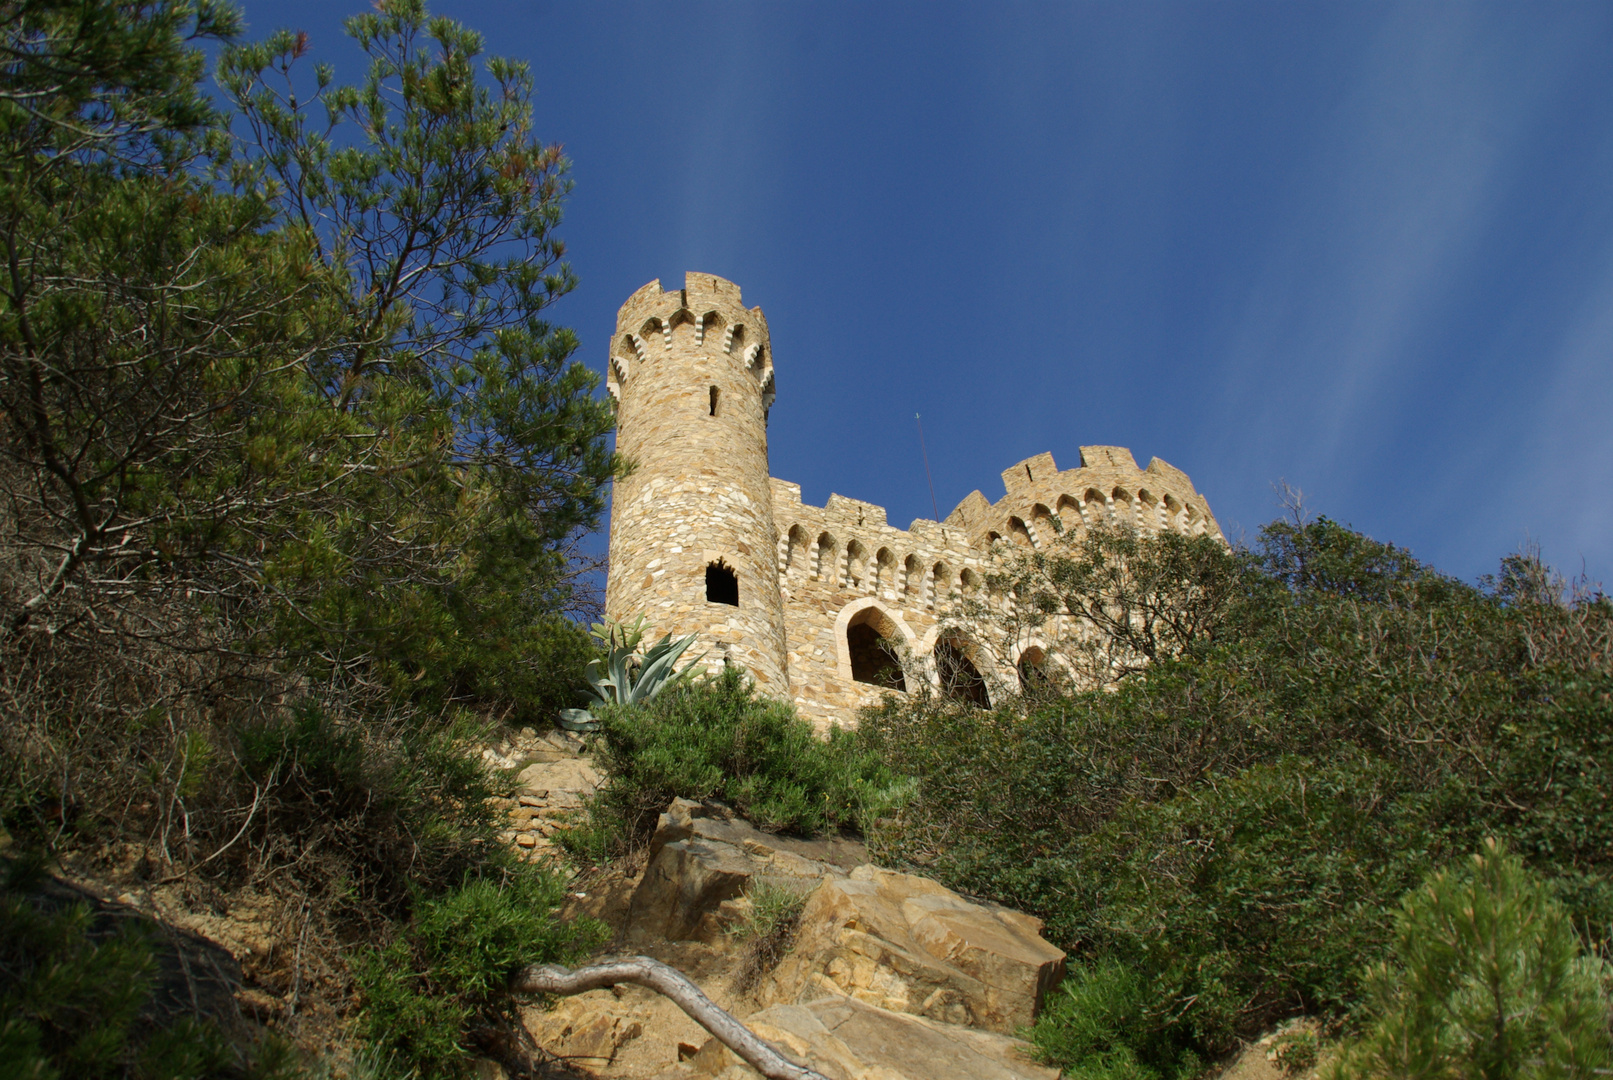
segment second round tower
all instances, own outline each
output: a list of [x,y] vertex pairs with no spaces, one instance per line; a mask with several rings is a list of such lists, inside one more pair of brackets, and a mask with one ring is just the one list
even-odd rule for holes
[[787,693],[783,605],[780,593],[766,441],[767,414],[774,397],[773,365],[766,321],[760,308],[745,309],[738,285],[713,275],[690,272],[682,290],[666,291],[657,280],[637,290],[619,310],[606,383],[617,404],[617,451],[633,463],[633,473],[615,484],[612,503],[606,613],[617,620],[646,615],[656,636],[696,634],[709,666],[729,662],[743,666],[763,689],[781,697]]

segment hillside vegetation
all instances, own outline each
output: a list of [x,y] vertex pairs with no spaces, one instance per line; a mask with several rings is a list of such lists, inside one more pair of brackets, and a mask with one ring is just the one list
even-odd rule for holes
[[[28,1076],[236,1076],[251,1058],[229,1048],[186,1056],[148,1007],[160,976],[145,940],[110,940],[84,904],[58,910],[21,900],[46,866],[174,893],[193,912],[251,911],[259,946],[244,960],[248,980],[276,997],[275,1028],[309,1047],[343,1038],[342,1015],[365,1008],[377,1043],[437,1076],[461,1071],[475,1051],[519,1062],[523,1049],[501,989],[508,965],[568,956],[596,941],[595,928],[552,923],[558,883],[497,845],[491,797],[508,784],[471,754],[494,722],[531,723],[580,701],[588,638],[565,616],[590,600],[577,586],[576,538],[596,527],[615,462],[604,444],[612,413],[547,309],[576,284],[555,231],[568,184],[564,157],[533,137],[525,66],[480,56],[479,36],[409,0],[386,1],[346,25],[371,62],[363,82],[343,86],[294,33],[242,45],[238,12],[212,0],[3,0],[0,20],[0,808],[12,854],[0,977],[5,1055]],[[217,51],[218,95],[204,85],[205,46]]]
[[[411,0],[382,0],[346,26],[371,63],[359,84],[342,85],[298,33],[242,44],[238,12],[213,0],[0,0],[0,900],[0,1059],[10,1076],[111,1078],[465,1076],[481,1056],[520,1072],[540,1056],[505,989],[512,969],[588,955],[606,936],[599,923],[559,918],[566,878],[497,842],[507,776],[480,755],[499,725],[541,727],[585,699],[591,644],[572,618],[595,607],[577,541],[598,527],[606,484],[625,467],[606,450],[612,411],[548,309],[576,285],[558,235],[568,162],[533,135],[527,68],[482,55],[478,35]],[[1032,1034],[1045,1057],[1080,1077],[1184,1078],[1283,1018],[1318,1016],[1351,1038],[1338,1075],[1588,1077],[1609,1069],[1606,955],[1613,930],[1613,603],[1521,555],[1473,586],[1324,518],[1273,523],[1247,551],[1202,538],[1096,530],[1020,556],[991,584],[1003,603],[976,607],[1012,643],[1074,616],[1091,630],[1019,693],[983,710],[920,690],[865,712],[859,729],[819,741],[788,704],[760,699],[740,671],[685,682],[640,705],[598,705],[597,758],[610,777],[566,845],[580,861],[631,849],[673,797],[723,799],[770,831],[857,830],[882,860],[1041,916],[1072,967]],[[73,878],[131,891],[251,935],[240,962],[261,1007],[253,1026],[171,987],[173,943],[64,885]],[[213,49],[218,96],[203,83]]]
[[[611,775],[570,844],[584,856],[632,845],[673,797],[724,799],[774,830],[859,829],[881,863],[917,870],[965,893],[1038,914],[1071,960],[1070,974],[1029,1035],[1071,1078],[1187,1079],[1289,1018],[1313,1017],[1351,1045],[1339,1076],[1597,1076],[1613,1064],[1606,960],[1613,935],[1613,607],[1598,590],[1569,587],[1530,553],[1504,559],[1497,575],[1471,586],[1324,517],[1269,524],[1247,551],[1204,537],[1094,529],[1011,559],[990,584],[1001,601],[970,605],[969,623],[996,625],[998,656],[1047,638],[1051,619],[1080,617],[1088,629],[990,710],[921,689],[864,711],[857,731],[814,742],[787,706],[757,698],[734,671],[678,688],[636,709],[606,712],[601,758]],[[1295,1037],[1288,1060],[1315,1062],[1315,1043]]]
[[[1449,578],[1396,549],[1324,519],[1274,522],[1251,550],[1228,550],[1210,539],[1097,531],[1016,560],[998,584],[1018,601],[1003,633],[1027,635],[1055,613],[1085,613],[1094,632],[1064,670],[1119,676],[1102,690],[1078,691],[1049,682],[990,712],[919,694],[864,713],[859,737],[867,751],[917,783],[907,803],[873,830],[882,857],[919,866],[958,889],[1037,913],[1077,961],[1065,994],[1038,1026],[1035,1037],[1051,1057],[1083,1075],[1182,1076],[1289,1015],[1349,1018],[1363,1005],[1369,964],[1386,957],[1400,900],[1431,874],[1499,840],[1550,890],[1582,945],[1605,953],[1613,927],[1613,605],[1597,591],[1570,591],[1532,556],[1512,557],[1477,587]],[[1094,1010],[1114,1013],[1092,1029]]]

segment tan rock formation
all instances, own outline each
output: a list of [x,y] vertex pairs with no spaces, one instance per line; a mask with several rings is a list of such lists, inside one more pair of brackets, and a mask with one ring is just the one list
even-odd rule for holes
[[[937,1022],[871,1005],[854,999],[836,996],[801,1005],[776,1005],[748,1017],[747,1026],[797,1062],[813,1068],[834,1080],[1057,1080],[1058,1070],[1035,1064],[1028,1054],[1028,1043],[1001,1035]],[[737,1080],[758,1076],[713,1039],[692,1060],[695,1076]]]
[[892,1010],[1009,1034],[1032,1022],[1045,996],[1063,977],[1065,954],[1042,938],[1040,920],[1010,909],[968,901],[930,879],[868,866],[859,867],[847,877],[826,879],[805,903],[792,950],[757,989],[760,1002],[800,1003],[834,992]]
[[826,876],[844,876],[849,868],[864,862],[867,854],[860,844],[842,840],[804,841],[762,833],[724,807],[679,799],[662,815],[652,839],[648,866],[633,896],[628,917],[631,937],[714,942],[733,926],[742,909],[737,903],[756,878],[807,894]]

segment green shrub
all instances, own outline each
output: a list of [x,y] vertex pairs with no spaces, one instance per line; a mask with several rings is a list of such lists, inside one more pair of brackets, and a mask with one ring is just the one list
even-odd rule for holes
[[1242,1034],[1256,1032],[1287,1016],[1345,1012],[1358,996],[1361,961],[1381,953],[1393,904],[1422,874],[1421,804],[1396,794],[1385,765],[1371,759],[1323,763],[1289,757],[1204,784],[1165,802],[1130,804],[1084,841],[1074,873],[1101,897],[1088,916],[1064,912],[1068,936],[1102,946],[1144,976],[1179,1037],[1205,1050],[1224,1051]]
[[[415,897],[448,890],[487,860],[500,821],[489,798],[507,793],[507,788],[470,753],[486,728],[465,714],[452,714],[441,723],[375,721],[369,724],[338,721],[317,707],[306,705],[237,731],[242,781],[265,789],[274,815],[264,818],[260,834],[264,847],[294,863],[287,869],[321,900],[321,920],[349,928],[387,918],[407,918]],[[321,853],[318,862],[303,858],[309,850]]]
[[0,895],[0,1060],[7,1076],[40,1080],[202,1080],[206,1078],[288,1079],[302,1074],[280,1044],[258,1046],[255,1060],[232,1043],[214,1023],[185,1014],[155,1022],[153,1002],[157,971],[152,946],[135,923],[125,921],[114,929],[99,925],[88,904],[78,903],[55,910],[42,908],[20,895]]
[[801,915],[810,891],[757,876],[751,878],[746,893],[750,905],[742,923],[734,929],[735,936],[747,944],[732,984],[737,992],[746,992],[781,961],[793,945]]
[[1201,1070],[1203,1062],[1162,1035],[1156,999],[1145,979],[1134,970],[1110,959],[1088,966],[1074,965],[1057,991],[1049,997],[1030,1034],[1042,1061],[1060,1067],[1068,1080],[1169,1080],[1176,1077],[1191,1077]]
[[132,1029],[152,988],[155,965],[149,945],[129,928],[97,942],[91,935],[92,911],[82,903],[50,915],[39,911],[20,897],[0,898],[0,946],[4,951],[3,970],[7,983],[0,1007],[6,1018],[0,1040],[28,1065],[22,1075],[112,1076],[130,1062]]
[[[1508,560],[1501,585],[1470,586],[1441,575],[1401,551],[1324,520],[1268,526],[1255,550],[1231,552],[1135,538],[1126,542],[1127,573],[1102,577],[1107,602],[1166,622],[1180,605],[1192,623],[1164,648],[1122,619],[1091,632],[1124,640],[1083,643],[1084,659],[1147,656],[1104,689],[1040,693],[992,710],[966,709],[921,691],[864,711],[857,741],[909,784],[907,798],[875,827],[869,841],[881,861],[911,865],[965,891],[1043,916],[1049,937],[1083,963],[1119,962],[1138,979],[1148,1003],[1139,1022],[1180,1050],[1211,1059],[1289,1015],[1345,1016],[1362,1002],[1361,965],[1387,952],[1396,900],[1430,872],[1494,834],[1551,882],[1570,916],[1592,940],[1607,941],[1613,928],[1613,784],[1613,607],[1598,593],[1565,597],[1536,562]],[[1025,620],[1084,610],[1059,589],[1088,586],[1102,550],[1078,550],[1092,538],[1066,536],[1073,572],[1058,547],[1036,551],[1001,582],[1021,599],[1004,633],[1023,631]],[[1037,1027],[1038,1043],[1054,1045],[1057,1021]]]
[[1493,840],[1460,871],[1442,871],[1405,897],[1395,922],[1393,963],[1374,966],[1368,978],[1370,1027],[1329,1072],[1331,1080],[1384,1077],[1455,1078],[1585,1078],[1604,1075],[1613,1060],[1613,1043],[1609,1037],[1608,965],[1585,953],[1564,908],[1551,897],[1549,888],[1501,845]]
[[1315,1067],[1320,1059],[1321,1043],[1316,1031],[1304,1026],[1295,1026],[1278,1035],[1272,1042],[1269,1058],[1285,1073],[1291,1074],[1304,1072]]
[[601,946],[609,931],[595,920],[562,921],[555,916],[566,894],[563,879],[526,864],[513,864],[504,879],[476,878],[439,897],[419,900],[408,928],[388,946],[368,952],[354,966],[364,1000],[358,1032],[369,1043],[429,1077],[463,1076],[476,1053],[507,1061],[519,1055],[521,1033],[516,1003],[505,990],[508,978],[515,969],[533,964],[572,961]]
[[845,732],[834,731],[826,742],[818,739],[790,705],[758,696],[749,678],[735,668],[670,690],[639,706],[600,708],[602,727],[599,759],[609,776],[591,807],[596,821],[609,822],[626,836],[642,836],[653,828],[657,816],[675,798],[722,800],[765,830],[811,833],[830,828],[858,825],[857,808],[876,804],[890,784],[889,774]]

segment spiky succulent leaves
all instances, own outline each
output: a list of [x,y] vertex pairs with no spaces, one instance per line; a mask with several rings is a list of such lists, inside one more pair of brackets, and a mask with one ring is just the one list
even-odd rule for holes
[[638,649],[648,625],[646,618],[641,614],[631,623],[626,623],[615,620],[591,624],[589,633],[607,654],[619,647],[627,650],[630,654]]
[[[698,662],[698,657],[681,671],[673,670],[677,661],[696,639],[696,634],[675,641],[667,634],[641,657],[635,655],[634,649],[641,638],[644,620],[640,618],[632,627],[614,623],[607,629],[595,625],[596,636],[612,642],[608,655],[591,660],[584,671],[597,702],[602,705],[640,704],[689,677]],[[594,722],[594,716],[586,710],[563,710],[562,716],[573,730],[583,730],[573,725]]]
[[624,647],[616,647],[606,659],[606,668],[609,677],[601,680],[597,685],[602,688],[609,687],[611,694],[602,696],[605,701],[619,703],[625,701],[631,693],[632,677],[631,665],[632,655],[631,651]]
[[680,672],[674,672],[674,666],[683,653],[694,643],[696,636],[692,634],[673,642],[669,634],[644,654],[643,665],[627,699],[627,703],[638,704],[650,699],[669,686],[688,676],[698,662],[698,658]]

